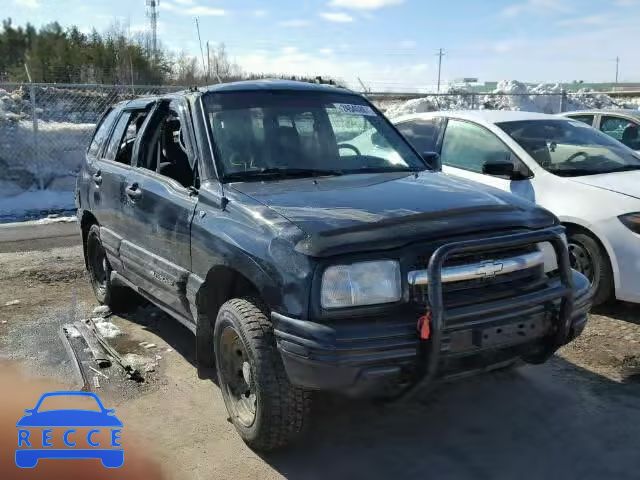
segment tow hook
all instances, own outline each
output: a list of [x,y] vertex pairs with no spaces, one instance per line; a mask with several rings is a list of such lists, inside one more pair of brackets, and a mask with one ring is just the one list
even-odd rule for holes
[[417,328],[418,334],[421,340],[429,340],[431,333],[431,320],[432,316],[430,310],[427,310],[426,314],[418,318],[417,324]]

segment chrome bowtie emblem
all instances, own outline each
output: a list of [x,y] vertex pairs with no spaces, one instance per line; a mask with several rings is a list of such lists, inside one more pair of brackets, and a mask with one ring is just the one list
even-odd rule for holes
[[503,267],[503,263],[498,262],[494,261],[485,261],[477,268],[475,272],[474,271],[475,276],[486,278],[490,278],[495,277],[498,273],[502,271]]

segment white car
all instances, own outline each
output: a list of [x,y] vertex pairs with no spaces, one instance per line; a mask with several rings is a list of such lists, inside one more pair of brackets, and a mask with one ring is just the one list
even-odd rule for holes
[[419,152],[431,152],[424,158],[433,158],[438,153],[444,172],[505,190],[535,202],[553,212],[566,227],[573,268],[588,276],[593,285],[596,303],[602,303],[614,295],[619,300],[640,303],[640,156],[619,142],[582,122],[557,116],[525,112],[484,110],[436,112],[406,115],[391,120]]
[[589,110],[563,113],[562,115],[577,120],[581,121],[598,129],[636,151],[640,153],[640,110],[618,109],[619,110],[606,109],[602,110]]

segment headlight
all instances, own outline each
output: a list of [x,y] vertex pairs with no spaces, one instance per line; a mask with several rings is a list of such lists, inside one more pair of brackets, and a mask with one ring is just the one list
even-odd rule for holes
[[326,309],[388,303],[399,301],[401,297],[401,285],[400,268],[398,262],[385,260],[364,262],[347,265],[338,265],[327,268],[323,274],[321,288],[321,306]]
[[635,213],[631,213],[619,216],[619,220],[628,228],[635,233],[640,234],[640,211]]
[[[555,271],[558,268],[556,254],[555,250],[551,243],[547,242],[542,242],[538,244],[539,249],[543,252],[544,260],[544,272],[547,273]],[[565,245],[568,245],[567,239],[564,233],[561,236]]]

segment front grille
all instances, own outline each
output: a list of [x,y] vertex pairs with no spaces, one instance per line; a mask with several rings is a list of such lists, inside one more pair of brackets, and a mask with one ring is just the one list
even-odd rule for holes
[[[442,287],[444,308],[460,307],[513,297],[544,288],[548,278],[545,274],[543,265],[536,266],[496,276],[443,283]],[[497,261],[529,254],[538,250],[536,244],[509,249],[491,250],[475,253],[468,253],[453,255],[445,262],[444,267],[458,266],[486,261]],[[426,306],[428,299],[428,285],[413,285],[413,301],[421,306]],[[427,270],[429,256],[421,256],[416,263],[419,270]]]

